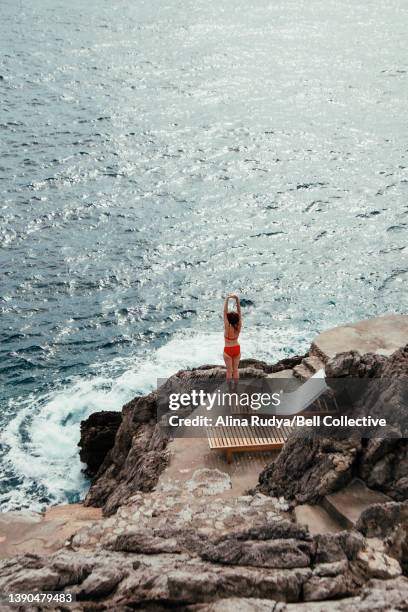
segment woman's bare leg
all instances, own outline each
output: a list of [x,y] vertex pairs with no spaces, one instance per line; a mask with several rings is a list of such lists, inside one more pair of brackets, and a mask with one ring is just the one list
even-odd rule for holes
[[228,382],[231,381],[233,372],[233,359],[228,355],[224,352],[223,354],[224,360],[226,367],[226,379]]
[[232,358],[232,373],[233,379],[235,384],[237,384],[239,379],[239,369],[240,355],[237,356]]

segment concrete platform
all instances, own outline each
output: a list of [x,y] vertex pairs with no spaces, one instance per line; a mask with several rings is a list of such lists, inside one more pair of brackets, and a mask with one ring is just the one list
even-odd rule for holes
[[51,506],[44,514],[25,511],[0,513],[0,559],[28,553],[43,554],[54,552],[63,546],[66,540],[83,527],[90,525],[102,517],[101,509],[85,507],[81,504]]
[[362,514],[370,505],[392,501],[386,494],[369,489],[362,480],[355,479],[346,487],[340,491],[326,496],[323,501],[323,506],[332,518],[345,528],[353,528]]
[[311,347],[311,353],[325,361],[342,352],[354,350],[362,355],[370,352],[382,355],[388,356],[408,343],[408,315],[389,314],[380,317],[362,321],[328,330],[318,335],[314,340]]
[[169,443],[170,459],[169,465],[160,477],[160,482],[175,481],[185,481],[190,479],[195,470],[202,468],[217,469],[228,474],[231,478],[232,488],[221,495],[224,497],[233,497],[242,495],[257,485],[260,472],[277,457],[279,451],[259,452],[253,453],[249,452],[234,456],[232,463],[227,463],[224,453],[213,451],[209,448],[207,437],[197,438],[189,438],[176,438]]

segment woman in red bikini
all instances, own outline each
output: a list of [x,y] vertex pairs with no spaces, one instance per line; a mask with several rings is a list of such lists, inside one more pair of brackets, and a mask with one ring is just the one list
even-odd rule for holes
[[[240,359],[240,347],[238,340],[240,334],[242,323],[240,304],[238,296],[231,294],[225,299],[224,306],[224,335],[225,343],[223,355],[226,367],[226,379],[229,383],[233,378],[234,382],[238,382],[239,376],[239,372],[238,368]],[[236,311],[228,312],[228,305],[230,298],[236,301]]]

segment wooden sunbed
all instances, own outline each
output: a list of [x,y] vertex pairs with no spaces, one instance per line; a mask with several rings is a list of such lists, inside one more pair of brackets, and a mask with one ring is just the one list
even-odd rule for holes
[[[287,440],[292,428],[288,427],[283,427],[279,428],[273,427],[247,427],[227,425],[225,426],[207,427],[207,432],[209,447],[213,450],[224,450],[228,463],[231,463],[233,454],[240,452],[248,452],[274,450],[278,450],[282,448]],[[337,414],[338,409],[337,402],[333,396],[329,403],[324,397],[317,400],[301,414],[308,417],[319,415]],[[239,414],[243,414],[247,415],[253,413],[249,408],[246,410],[242,408],[238,409],[231,408],[231,413],[235,415]]]
[[[228,426],[207,427],[207,434],[210,449],[221,450],[225,452],[228,463],[232,461],[233,454],[239,452],[246,452],[276,450],[281,449],[287,440],[293,428],[285,427],[278,428],[262,426],[248,427],[228,425]],[[302,391],[306,398],[304,410],[297,409],[294,401],[295,412],[289,408],[284,414],[301,414],[308,416],[333,414],[338,411],[338,406],[334,395],[324,382],[324,370],[322,369],[311,378],[322,380],[321,387],[316,390],[315,386],[310,388],[310,381],[303,384]],[[237,405],[230,408],[231,414],[248,414],[252,412],[251,408]],[[291,397],[296,397],[298,392],[294,392]],[[316,380],[311,383],[316,385]]]
[[291,432],[291,428],[287,427],[283,427],[279,428],[262,426],[251,427],[235,426],[231,425],[227,426],[208,427],[207,432],[210,449],[225,451],[227,462],[231,463],[233,454],[240,452],[247,452],[277,450],[282,448]]

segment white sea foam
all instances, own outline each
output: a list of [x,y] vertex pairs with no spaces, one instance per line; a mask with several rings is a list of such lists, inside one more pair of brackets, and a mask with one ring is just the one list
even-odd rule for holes
[[[138,356],[134,359],[118,360],[113,363],[95,364],[93,368],[96,374],[92,378],[75,380],[69,385],[41,397],[33,398],[25,402],[2,434],[1,441],[9,447],[6,463],[15,475],[23,481],[23,485],[14,490],[3,503],[3,510],[27,506],[38,511],[44,504],[40,500],[44,492],[34,496],[30,488],[34,482],[44,487],[46,494],[54,503],[68,501],[75,495],[83,496],[88,484],[81,471],[84,466],[79,461],[78,447],[80,422],[93,412],[103,410],[120,410],[123,404],[136,395],[145,393],[155,388],[158,378],[165,378],[182,368],[188,368],[210,363],[222,365],[223,333],[205,333],[187,329],[178,333],[168,342],[153,352]],[[284,356],[289,337],[278,337],[272,330],[243,330],[242,339],[243,356],[255,356],[260,359],[275,360]],[[289,330],[285,330],[285,336],[290,334]],[[22,425],[26,433],[23,438]]]

